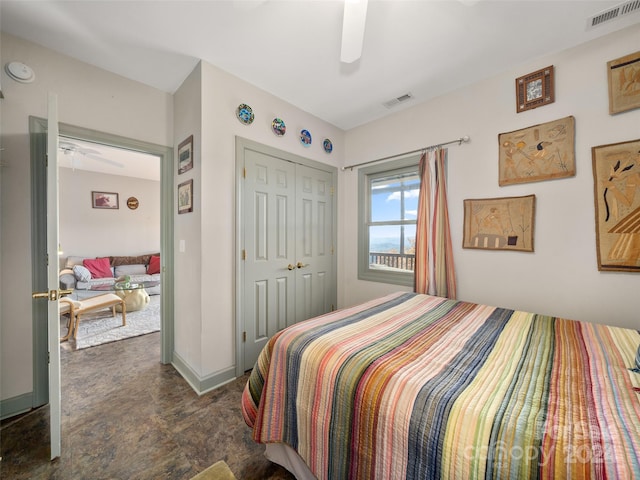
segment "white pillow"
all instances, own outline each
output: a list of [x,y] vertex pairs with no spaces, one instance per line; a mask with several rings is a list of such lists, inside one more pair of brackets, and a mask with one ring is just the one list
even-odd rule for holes
[[73,268],[74,275],[78,281],[87,282],[91,279],[91,274],[89,270],[85,267],[81,265],[75,265]]

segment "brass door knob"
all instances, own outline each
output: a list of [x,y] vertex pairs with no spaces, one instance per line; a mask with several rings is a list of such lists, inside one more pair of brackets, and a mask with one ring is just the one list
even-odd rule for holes
[[287,267],[288,270],[294,270],[295,268],[296,267],[292,264],[289,264]]
[[306,266],[308,266],[302,263],[303,262],[298,262],[296,266],[297,266],[298,269],[302,268]]

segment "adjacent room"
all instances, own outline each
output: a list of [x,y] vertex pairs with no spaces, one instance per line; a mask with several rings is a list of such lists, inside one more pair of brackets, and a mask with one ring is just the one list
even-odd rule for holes
[[640,478],[640,246],[638,242],[640,135],[640,4],[637,0],[517,1],[422,0],[77,2],[4,0],[0,5],[0,224],[0,478],[326,479],[331,478]]

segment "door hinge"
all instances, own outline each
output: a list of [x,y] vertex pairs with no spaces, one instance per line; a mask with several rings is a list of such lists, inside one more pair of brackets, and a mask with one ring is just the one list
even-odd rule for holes
[[334,246],[332,246],[331,249],[331,255],[334,255]]
[[335,307],[333,303],[331,306],[331,311],[335,311]]
[[247,178],[246,177],[247,172],[246,167],[243,167],[243,178]]
[[47,363],[50,364],[50,352],[48,352]]
[[242,251],[242,260],[246,260],[247,258],[246,250],[244,248]]
[[334,192],[334,188],[332,185],[330,189],[330,194],[333,195],[334,195],[335,191]]
[[246,341],[247,334],[245,330],[243,333],[243,342],[247,342]]

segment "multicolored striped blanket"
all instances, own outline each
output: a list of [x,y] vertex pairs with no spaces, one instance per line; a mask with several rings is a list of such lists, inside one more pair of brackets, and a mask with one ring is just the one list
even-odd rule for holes
[[245,388],[242,401],[244,421],[253,428],[253,439],[260,443],[281,442],[295,449],[318,479],[365,479],[586,478],[640,479],[640,374],[631,371],[640,339],[639,331],[570,320],[411,293],[398,293],[296,324],[276,334],[263,350]]

